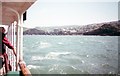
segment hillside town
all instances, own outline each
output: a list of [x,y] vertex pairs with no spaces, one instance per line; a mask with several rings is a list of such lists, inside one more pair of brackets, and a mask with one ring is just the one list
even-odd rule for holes
[[93,24],[81,26],[74,25],[72,26],[63,27],[65,26],[61,27],[56,27],[48,28],[50,27],[42,28],[38,27],[30,29],[24,30],[24,33],[22,34],[27,35],[101,35],[105,36],[106,35],[115,36],[119,36],[120,34],[120,21],[115,21],[111,22],[102,23],[94,24]]

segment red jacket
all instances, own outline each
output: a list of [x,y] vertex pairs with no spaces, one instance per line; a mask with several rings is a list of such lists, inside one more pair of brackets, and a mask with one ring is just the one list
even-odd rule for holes
[[6,45],[8,48],[13,49],[14,49],[14,48],[11,43],[10,43],[6,37],[4,37],[4,40],[3,38],[2,43]]
[[3,55],[6,51],[5,48],[5,44],[8,48],[13,49],[15,48],[12,46],[12,45],[5,36],[5,34],[2,34],[2,53]]

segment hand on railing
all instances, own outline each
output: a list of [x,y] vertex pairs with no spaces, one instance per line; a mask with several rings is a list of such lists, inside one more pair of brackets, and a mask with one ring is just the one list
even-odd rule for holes
[[16,58],[17,56],[14,48],[13,51],[14,54]]

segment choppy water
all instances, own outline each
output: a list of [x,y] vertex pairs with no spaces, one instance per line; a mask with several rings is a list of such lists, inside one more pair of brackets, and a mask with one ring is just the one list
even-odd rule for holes
[[118,37],[116,36],[51,36],[33,35],[25,35],[24,38],[24,59],[26,63],[32,74],[113,74],[117,73],[118,69]]

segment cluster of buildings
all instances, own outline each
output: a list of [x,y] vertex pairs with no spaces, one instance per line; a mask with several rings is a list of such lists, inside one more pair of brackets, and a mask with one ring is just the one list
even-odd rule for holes
[[29,29],[23,32],[25,33],[22,34],[27,35],[25,34],[30,35],[118,35],[120,30],[120,26],[119,28],[120,23],[117,21],[113,21],[115,22],[101,23],[97,24],[93,24],[82,26],[74,26],[60,27],[54,27],[50,28],[52,27],[42,28],[37,28]]

